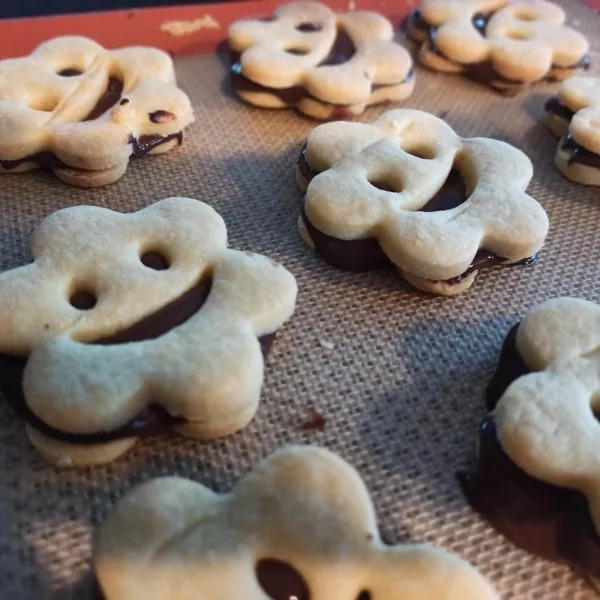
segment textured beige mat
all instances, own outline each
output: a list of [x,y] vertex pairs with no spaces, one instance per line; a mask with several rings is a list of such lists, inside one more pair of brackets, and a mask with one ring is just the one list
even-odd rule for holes
[[[497,269],[481,274],[471,291],[455,299],[434,298],[409,289],[391,270],[352,275],[330,268],[304,245],[295,229],[301,197],[294,180],[294,165],[303,140],[315,124],[291,111],[273,112],[251,109],[232,98],[223,83],[224,69],[215,56],[177,60],[178,79],[191,96],[198,117],[181,148],[165,156],[132,161],[125,178],[100,191],[71,188],[44,171],[0,178],[0,266],[4,269],[20,265],[28,256],[27,238],[41,218],[59,208],[89,203],[129,212],[170,195],[190,196],[210,203],[226,220],[232,247],[265,253],[280,261],[297,276],[300,291],[296,313],[274,344],[258,415],[246,430],[225,439],[206,443],[174,436],[143,441],[109,467],[80,471],[58,471],[45,464],[27,442],[22,425],[0,401],[0,599],[88,598],[90,594],[90,535],[111,504],[135,483],[160,475],[178,474],[225,491],[261,457],[289,442],[321,444],[339,453],[361,471],[374,497],[384,537],[392,541],[419,540],[443,546],[474,562],[495,582],[505,599],[586,599],[594,597],[585,583],[565,567],[533,558],[508,543],[467,507],[454,476],[472,460],[478,422],[484,414],[482,392],[492,372],[500,344],[510,325],[534,304],[554,295],[571,294],[600,302],[600,191],[567,182],[552,166],[556,142],[542,123],[543,103],[556,86],[543,84],[514,99],[504,99],[468,81],[418,70],[416,92],[401,106],[423,109],[443,116],[462,136],[494,136],[522,148],[533,161],[536,173],[528,191],[543,204],[550,216],[551,230],[539,262],[532,267]],[[568,3],[572,21],[593,39],[594,62],[600,62],[600,16],[578,4]],[[324,431],[299,431],[309,417],[312,406],[327,418]],[[367,111],[363,120],[373,120],[384,108]]]

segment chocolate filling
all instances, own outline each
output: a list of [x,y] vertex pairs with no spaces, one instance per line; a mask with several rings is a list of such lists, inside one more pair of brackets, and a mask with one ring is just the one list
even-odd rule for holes
[[460,475],[460,481],[464,492],[471,506],[487,520],[492,526],[518,546],[529,552],[547,559],[569,563],[596,577],[600,577],[600,538],[596,532],[585,496],[577,491],[548,484],[529,475],[515,464],[504,451],[498,438],[496,425],[493,416],[488,416],[482,423],[479,430],[479,452],[477,469],[474,475]]
[[569,133],[561,142],[560,149],[571,153],[568,163],[570,165],[578,163],[587,166],[598,169],[600,169],[600,154],[597,154],[588,150],[576,142],[572,136]]
[[[47,424],[32,411],[27,404],[22,389],[22,378],[28,358],[0,354],[0,389],[16,414],[41,433],[59,441],[84,445],[105,443],[133,436],[142,437],[159,435],[175,426],[184,424],[188,421],[182,416],[171,415],[164,407],[152,402],[137,415],[121,427],[114,430],[87,434],[66,432]],[[155,339],[182,324],[199,311],[209,296],[212,279],[201,279],[195,286],[162,308],[128,328],[89,343],[104,345],[111,345]],[[276,333],[272,333],[259,337],[263,357],[267,356]]]
[[108,85],[106,91],[101,95],[93,109],[90,112],[82,121],[89,121],[97,119],[108,110],[114,106],[120,100],[124,84],[122,80],[111,76],[109,79]]
[[183,132],[181,131],[166,136],[154,135],[143,135],[138,138],[131,136],[129,138],[128,143],[133,144],[133,152],[134,156],[141,157],[157,147],[174,139],[177,139],[179,145],[181,145],[183,140]]
[[[474,475],[460,475],[461,485],[470,504],[499,531],[517,545],[534,554],[553,560],[566,562],[579,567],[595,577],[600,577],[600,538],[597,534],[589,512],[587,500],[580,492],[546,483],[529,475],[514,463],[503,450],[497,434],[497,428],[493,415],[488,415],[483,421],[479,430],[479,448],[477,469]],[[496,371],[486,391],[486,405],[488,410],[493,410],[510,384],[518,378],[532,371],[527,365],[516,347],[518,322],[509,332],[504,342]]]
[[[448,57],[436,46],[435,37],[437,27],[429,25],[423,18],[420,11],[413,11],[410,19],[414,27],[428,34],[429,50],[434,53],[461,66],[466,77],[475,81],[492,87],[500,93],[509,96],[514,95],[528,83],[510,79],[503,76],[494,69],[492,62],[488,60],[477,63],[459,63]],[[488,22],[493,14],[476,13],[472,18],[473,25],[481,35],[485,35]],[[588,70],[590,66],[590,58],[586,55],[574,64],[565,67],[552,65],[552,70],[563,69],[569,70],[574,69]],[[549,74],[545,79],[553,79],[553,75]]]
[[301,574],[292,566],[288,563],[276,559],[266,558],[258,561],[255,568],[257,581],[267,596],[273,600],[310,600],[310,592],[307,583]]
[[[293,106],[298,104],[303,99],[309,97],[314,98],[320,102],[324,102],[310,94],[304,86],[294,86],[286,88],[271,88],[257,83],[244,76],[239,54],[230,50],[230,57],[231,61],[230,74],[233,87],[237,92],[267,92],[275,96],[288,105]],[[337,36],[329,53],[317,66],[333,66],[346,63],[354,56],[356,49],[350,37],[342,30],[338,30]],[[412,69],[403,81],[392,84],[372,84],[371,91],[388,87],[393,87],[410,81],[415,75]],[[346,105],[327,103],[338,108],[331,118],[342,118],[352,116]],[[292,49],[287,52],[295,53]]]
[[566,106],[560,103],[558,96],[554,96],[549,99],[545,104],[545,111],[556,115],[570,122],[576,112]]
[[82,74],[82,73],[83,72],[76,68],[67,68],[63,69],[57,73],[59,76],[68,77],[78,76]]

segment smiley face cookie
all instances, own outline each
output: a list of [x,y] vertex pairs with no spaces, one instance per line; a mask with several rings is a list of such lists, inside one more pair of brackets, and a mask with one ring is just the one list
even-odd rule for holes
[[182,143],[182,130],[193,121],[191,104],[185,93],[176,86],[173,65],[169,55],[157,49],[145,47],[130,47],[109,51],[87,38],[70,36],[56,38],[42,44],[28,57],[0,61],[0,174],[21,172],[41,167],[52,169],[57,176],[71,184],[87,187],[103,186],[119,179],[125,172],[131,155],[140,156],[165,152]]
[[567,562],[595,579],[600,578],[600,461],[597,450],[600,439],[600,424],[597,417],[597,400],[600,396],[600,306],[588,301],[572,298],[557,298],[545,302],[531,311],[520,324],[513,327],[504,344],[496,372],[487,392],[488,409],[493,412],[481,424],[477,473],[465,480],[465,491],[473,506],[501,532],[524,549],[549,559]]
[[470,287],[479,270],[499,264],[515,264],[530,261],[542,247],[548,228],[548,219],[542,207],[524,192],[532,176],[532,164],[522,152],[504,142],[483,138],[462,139],[442,120],[426,112],[398,109],[383,114],[374,124],[337,122],[320,125],[312,131],[298,164],[297,181],[306,194],[299,226],[303,238],[332,265],[348,270],[368,270],[392,262],[411,285],[425,291],[445,295],[456,294]]
[[421,545],[386,546],[379,536],[374,509],[367,490],[358,473],[339,457],[323,449],[305,446],[284,448],[263,461],[228,494],[216,494],[200,484],[181,478],[169,477],[147,482],[128,494],[113,508],[95,536],[93,561],[98,582],[106,600],[194,600],[200,596],[214,600],[231,600],[235,598],[285,600],[336,600],[378,598],[413,600],[498,600],[498,596],[490,584],[472,566],[455,556],[437,548]]
[[231,73],[233,88],[242,99],[253,105],[269,108],[295,107],[301,112],[318,119],[347,118],[361,114],[367,105],[390,101],[402,101],[412,93],[415,78],[410,56],[404,48],[393,41],[393,27],[386,18],[376,13],[361,11],[336,14],[323,4],[316,2],[294,2],[279,7],[271,18],[241,20],[232,24],[229,30],[228,43],[233,55]]
[[524,86],[543,79],[564,79],[589,66],[589,43],[583,35],[564,24],[565,14],[562,8],[556,4],[540,0],[532,1],[486,0],[423,0],[421,7],[409,19],[408,34],[421,44],[419,59],[424,66],[437,71],[462,74],[469,78],[486,84],[503,94],[514,95]]
[[276,332],[293,312],[297,287],[293,276],[280,265],[263,256],[228,249],[224,220],[206,204],[187,198],[168,198],[134,214],[122,214],[98,207],[80,206],[61,210],[44,219],[31,240],[33,263],[0,274],[0,385],[7,400],[26,422],[29,438],[46,459],[60,466],[81,466],[109,462],[134,444],[137,438],[172,429],[186,436],[205,438],[227,435],[245,426],[256,412],[263,378],[263,359]]
[[579,183],[591,185],[600,185],[600,77],[573,77],[563,82],[560,87],[558,96],[551,98],[545,105],[547,124],[552,133],[561,138],[556,154],[555,163],[559,170],[568,178]]

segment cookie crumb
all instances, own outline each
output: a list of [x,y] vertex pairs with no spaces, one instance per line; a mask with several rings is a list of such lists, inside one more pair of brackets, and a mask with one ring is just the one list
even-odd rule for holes
[[335,344],[331,342],[326,340],[320,339],[319,342],[322,347],[329,350],[333,350],[335,348]]
[[160,31],[176,37],[182,37],[203,29],[220,29],[220,24],[211,16],[207,14],[202,17],[191,20],[180,20],[166,21],[160,25]]

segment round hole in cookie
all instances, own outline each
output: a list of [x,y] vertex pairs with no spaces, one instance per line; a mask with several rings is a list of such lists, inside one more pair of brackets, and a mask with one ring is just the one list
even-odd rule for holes
[[402,147],[403,151],[418,158],[427,160],[431,160],[435,158],[437,154],[435,148],[424,144],[420,144],[412,145],[407,144],[407,145]]
[[265,593],[273,600],[310,600],[310,594],[308,586],[302,575],[291,565],[286,562],[271,558],[265,558],[258,561],[255,568],[256,576],[259,584]]
[[371,595],[370,591],[366,590],[362,590],[357,597],[356,600],[371,600]]
[[394,192],[401,192],[403,188],[388,180],[384,178],[374,178],[373,180],[369,180],[369,183],[374,187],[378,189],[383,191]]
[[162,252],[155,250],[148,250],[143,252],[140,256],[140,261],[147,267],[157,271],[169,269],[170,265],[170,261]]
[[72,77],[80,75],[84,73],[82,71],[75,67],[67,67],[57,71],[57,75],[64,77]]
[[317,32],[323,29],[321,25],[317,23],[308,22],[304,22],[294,27],[299,31],[307,33]]
[[537,16],[534,12],[527,8],[519,8],[514,12],[514,16],[518,19],[524,21],[533,21],[537,20]]
[[514,29],[512,30],[508,30],[505,35],[511,39],[516,40],[526,40],[530,38],[530,34],[519,30]]
[[286,52],[294,55],[301,56],[307,55],[310,51],[309,49],[300,47],[292,47],[284,49]]
[[76,289],[70,296],[69,301],[71,305],[75,308],[79,310],[88,310],[93,309],[97,302],[97,298],[95,294],[84,288]]

